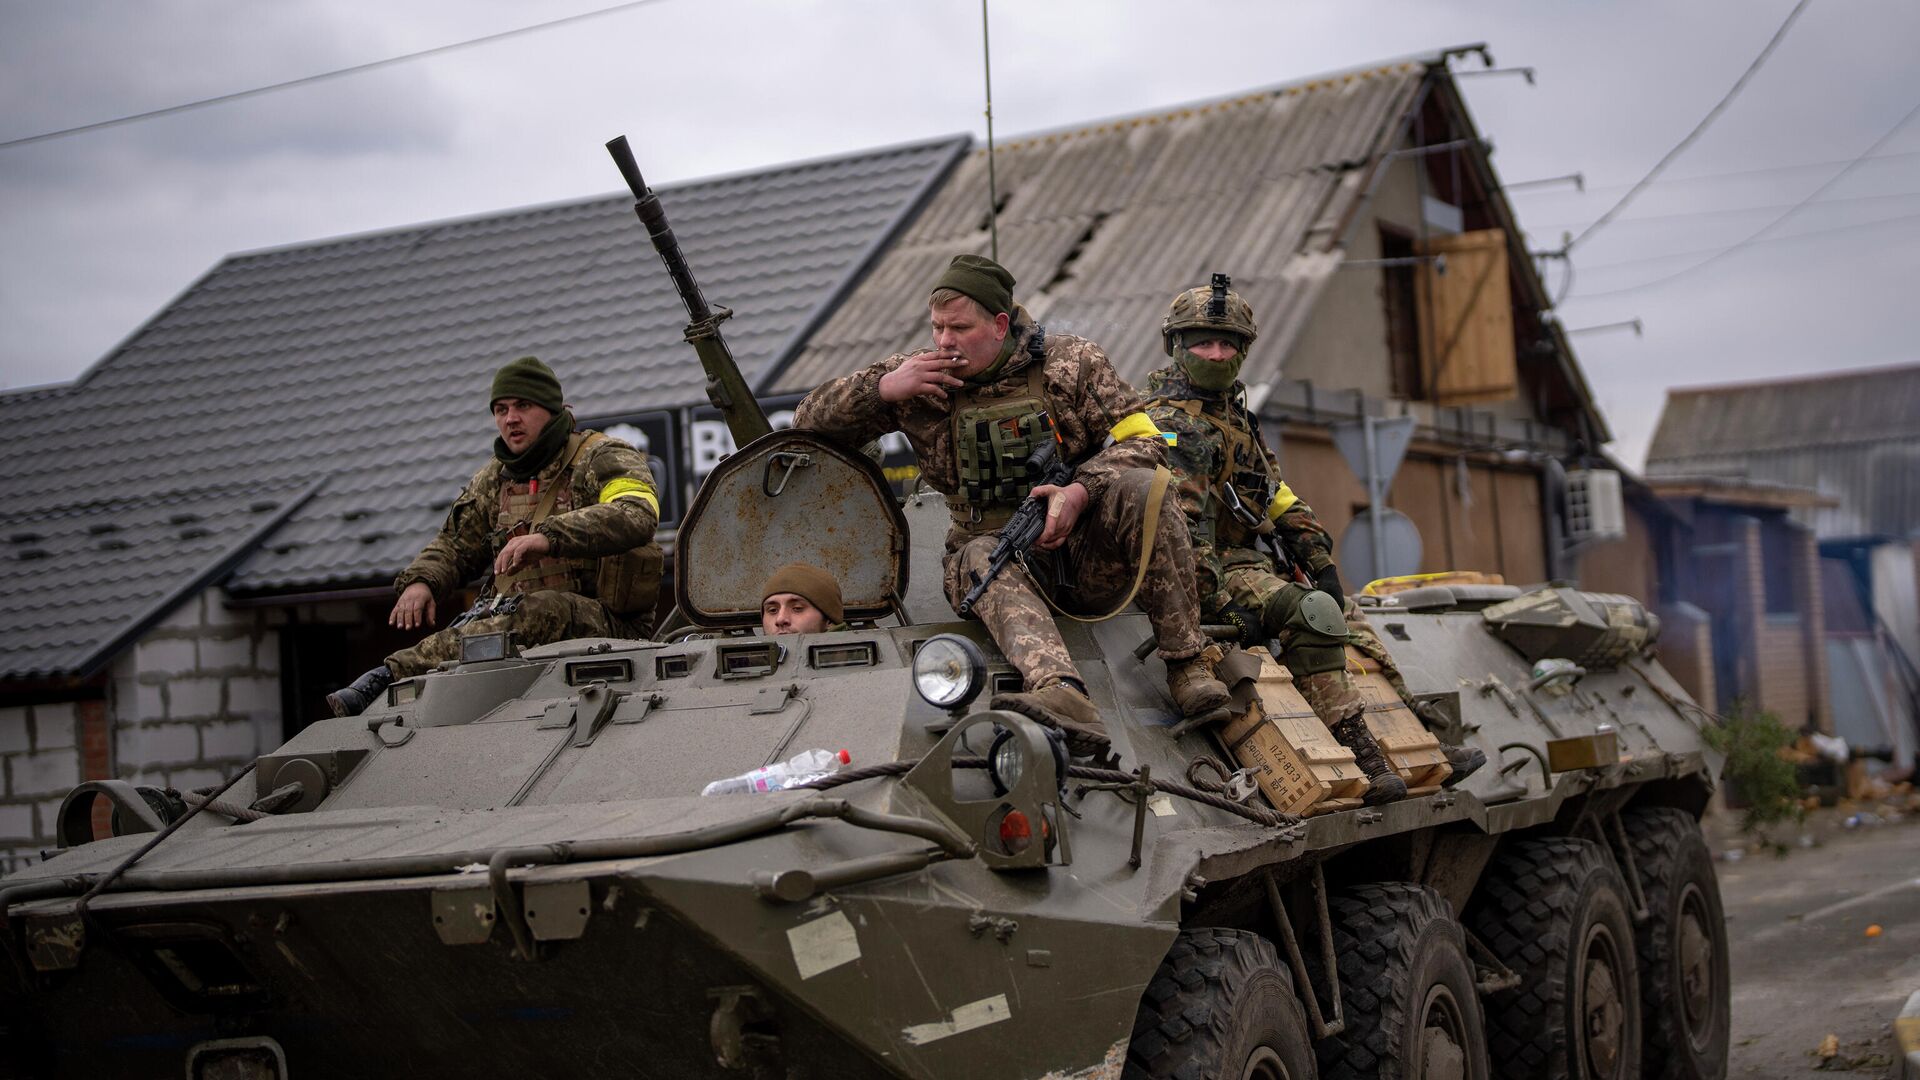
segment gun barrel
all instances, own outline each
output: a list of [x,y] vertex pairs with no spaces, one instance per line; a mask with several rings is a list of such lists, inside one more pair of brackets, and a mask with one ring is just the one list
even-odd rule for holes
[[645,182],[624,135],[608,141],[606,147],[636,200],[635,210],[691,319],[684,335],[693,346],[706,373],[708,398],[721,412],[736,443],[742,445],[771,431],[771,426],[723,339],[717,324],[732,313],[723,308],[716,312],[708,303],[694,277],[658,197]]

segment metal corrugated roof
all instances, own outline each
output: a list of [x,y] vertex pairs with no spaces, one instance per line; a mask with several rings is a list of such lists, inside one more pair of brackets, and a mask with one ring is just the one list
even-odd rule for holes
[[[229,586],[241,590],[303,589],[379,579],[400,570],[435,531],[453,497],[490,450],[483,394],[493,368],[529,353],[550,360],[582,414],[610,415],[703,402],[704,374],[681,336],[687,316],[623,194],[233,256],[222,262],[73,385],[0,395],[0,454],[15,465],[0,476],[0,537],[35,535],[0,545],[0,677],[69,673],[140,606],[203,573],[224,542],[248,534],[249,506],[326,479],[326,487],[240,564]],[[725,326],[729,346],[750,380],[800,338],[969,144],[959,136],[662,188],[663,201],[709,299],[738,312]],[[177,504],[201,514],[211,534],[183,543],[164,522]],[[126,547],[94,543],[84,524],[118,522]]]
[[[1224,267],[1261,315],[1262,343],[1248,381],[1272,376],[1340,257],[1333,233],[1362,195],[1360,177],[1394,144],[1431,59],[1355,71],[1188,108],[1011,141],[995,151],[1000,257],[1019,282],[1015,296],[1052,330],[1081,334],[1102,343],[1122,377],[1138,384],[1160,363],[1158,324],[1170,296]],[[798,393],[925,338],[924,296],[952,254],[989,251],[987,155],[983,149],[968,156],[840,308],[765,389]]]
[[1807,517],[1822,538],[1875,535],[1897,537],[1920,535],[1920,364],[1737,385],[1674,389],[1668,395],[1647,455],[1648,478],[1699,476],[1731,477],[1814,489],[1838,499],[1838,506],[1813,510]]

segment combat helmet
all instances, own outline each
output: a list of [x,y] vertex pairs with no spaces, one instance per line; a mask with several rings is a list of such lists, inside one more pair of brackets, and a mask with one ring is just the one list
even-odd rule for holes
[[1210,329],[1232,333],[1242,338],[1242,351],[1257,338],[1258,330],[1250,305],[1231,289],[1228,275],[1215,273],[1211,286],[1194,287],[1177,295],[1162,322],[1163,348],[1167,355],[1173,356],[1176,333],[1189,329]]

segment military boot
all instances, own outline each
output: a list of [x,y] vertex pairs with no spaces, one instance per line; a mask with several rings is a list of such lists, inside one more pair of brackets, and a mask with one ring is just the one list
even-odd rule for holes
[[1068,753],[1076,757],[1100,757],[1107,754],[1110,744],[1102,717],[1085,692],[1064,681],[1056,681],[1030,691],[997,694],[990,701],[990,708],[1018,713],[1063,732]]
[[1231,696],[1227,686],[1216,677],[1215,666],[1224,656],[1218,644],[1210,644],[1198,653],[1182,660],[1167,660],[1169,689],[1177,707],[1183,716],[1199,719],[1225,719]]
[[366,672],[348,686],[328,694],[327,702],[335,717],[345,717],[357,715],[371,705],[393,680],[393,673],[384,664]]
[[1397,801],[1406,797],[1408,792],[1407,784],[1394,770],[1365,723],[1363,715],[1357,714],[1330,726],[1330,730],[1338,742],[1352,751],[1357,765],[1369,781],[1369,788],[1362,801],[1367,805],[1376,805]]
[[1442,785],[1445,789],[1452,787],[1486,764],[1488,758],[1482,750],[1472,747],[1441,744],[1446,760],[1453,770]]

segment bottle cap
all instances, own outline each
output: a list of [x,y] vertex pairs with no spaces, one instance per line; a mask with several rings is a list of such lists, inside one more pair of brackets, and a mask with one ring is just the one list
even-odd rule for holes
[[838,751],[836,756],[841,764],[850,764],[850,752],[844,748]]

